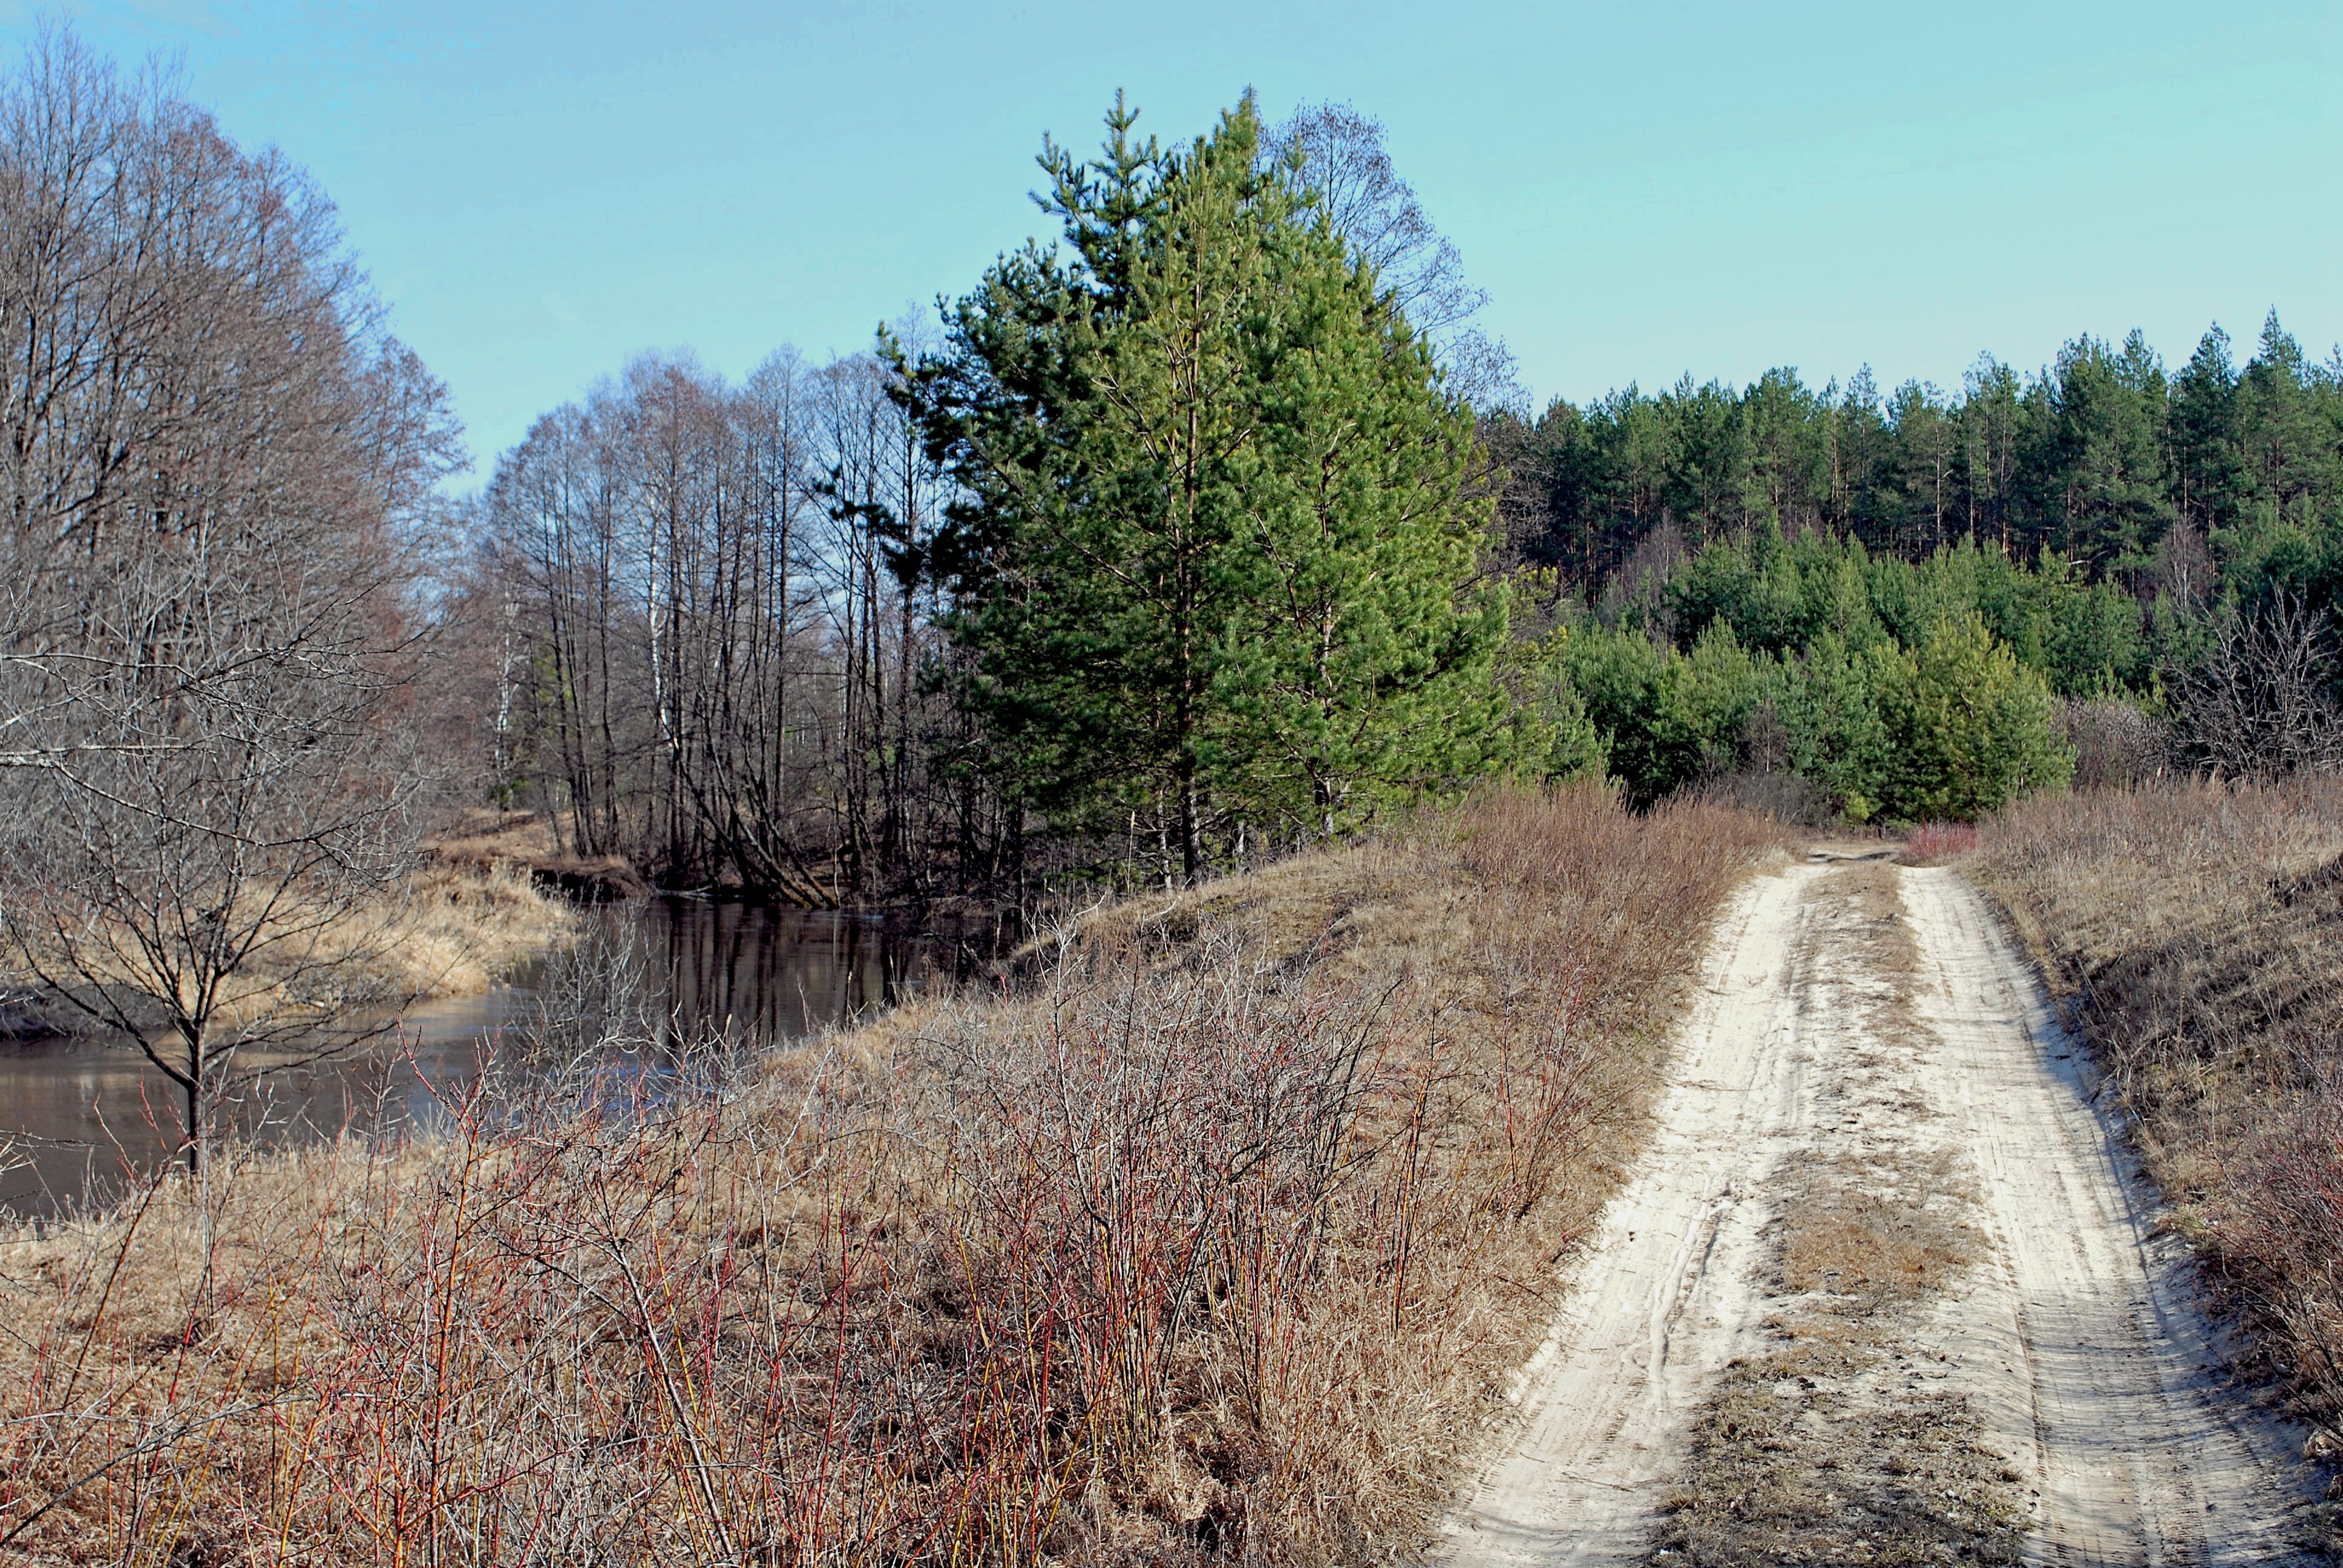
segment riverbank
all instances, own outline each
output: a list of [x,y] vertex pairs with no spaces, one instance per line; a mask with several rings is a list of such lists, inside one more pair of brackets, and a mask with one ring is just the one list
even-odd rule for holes
[[1757,819],[1699,806],[1634,817],[1592,792],[1488,798],[1400,841],[1312,854],[1181,896],[1129,901],[1063,933],[1025,990],[920,1000],[870,1026],[776,1055],[724,1094],[516,1122],[514,1106],[457,1106],[444,1140],[223,1161],[206,1194],[174,1175],[130,1206],[0,1244],[7,1405],[0,1466],[0,1538],[33,1561],[86,1562],[138,1529],[143,1545],[263,1561],[355,1562],[435,1539],[490,1560],[589,1553],[602,1560],[911,1557],[1161,1563],[1381,1557],[1419,1543],[1551,1312],[1553,1282],[1644,1135],[1670,1026],[1726,893],[1780,839]]
[[[416,867],[381,897],[322,922],[287,912],[273,929],[288,933],[261,944],[248,963],[231,977],[219,1010],[223,1018],[301,1019],[312,1010],[305,995],[326,972],[333,976],[340,1010],[373,1010],[482,995],[535,961],[576,941],[584,929],[580,910],[522,859],[480,854],[477,844],[459,839],[430,844]],[[20,963],[0,962],[0,1037],[74,1034],[87,1021],[57,1003],[45,1001],[27,971],[38,960],[18,955]],[[148,961],[135,932],[123,932],[120,971],[146,972]],[[100,952],[94,945],[82,950],[84,960],[96,962]]]
[[556,822],[545,812],[479,809],[466,813],[432,843],[432,861],[446,868],[482,872],[507,870],[518,872],[538,890],[574,902],[592,903],[648,895],[654,888],[640,871],[618,856],[582,859],[563,847]]
[[468,863],[434,853],[414,875],[377,948],[389,990],[422,1000],[477,995],[504,981],[523,966],[576,940],[581,929],[578,910],[569,900],[544,886],[526,867],[509,862]]

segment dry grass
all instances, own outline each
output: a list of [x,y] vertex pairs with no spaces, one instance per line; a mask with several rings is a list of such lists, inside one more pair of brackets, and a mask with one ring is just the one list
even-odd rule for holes
[[2027,1523],[2004,1459],[1978,1441],[1978,1422],[1961,1396],[1896,1386],[1903,1365],[1860,1339],[1807,1324],[1785,1332],[1783,1347],[1730,1365],[1702,1416],[1693,1447],[1649,1562],[1701,1568],[1755,1568],[1761,1564],[1865,1564],[2013,1563],[2021,1560]]
[[1776,843],[1772,828],[1710,807],[1634,818],[1590,793],[1489,797],[1398,843],[1311,856],[1178,900],[1105,913],[1067,936],[1030,990],[923,1003],[688,1096],[608,1078],[588,1106],[457,1104],[437,1142],[246,1158],[204,1198],[175,1177],[128,1206],[1,1244],[0,1553],[30,1562],[1289,1563],[1383,1560],[1409,1553],[1551,1311],[1550,1283],[1636,1143],[1668,1023],[1727,890]]
[[437,867],[482,872],[510,871],[521,873],[540,887],[593,902],[638,896],[652,891],[649,882],[621,855],[582,859],[566,850],[560,839],[566,814],[480,809],[466,813],[431,844],[431,859]]
[[448,864],[486,869],[501,865],[530,868],[563,858],[556,819],[542,812],[479,809],[462,813],[432,844],[433,858]]
[[504,980],[527,961],[575,941],[581,931],[578,910],[538,873],[561,859],[553,824],[541,813],[471,811],[428,844],[422,865],[384,911],[358,911],[352,925],[372,921],[372,929],[352,942],[365,945],[377,990],[420,998],[473,996]]
[[1838,1154],[1802,1161],[1779,1186],[1778,1274],[1783,1289],[1796,1293],[1817,1292],[1844,1299],[1838,1310],[1860,1316],[1915,1302],[1943,1287],[1976,1258],[1976,1234],[1963,1218],[1974,1201],[1964,1176],[1948,1154],[1914,1151],[1889,1158]]
[[2213,1279],[2247,1314],[2298,1413],[2333,1429],[2343,1406],[2343,781],[2321,778],[2276,787],[2193,782],[2026,801],[1988,822],[1970,869],[1995,894],[2052,980],[2135,1130],[2135,1143]]
[[580,916],[568,900],[538,886],[525,869],[505,861],[478,868],[435,859],[416,873],[379,936],[370,936],[368,963],[383,970],[380,990],[415,997],[473,996],[502,981],[525,962],[576,939]]

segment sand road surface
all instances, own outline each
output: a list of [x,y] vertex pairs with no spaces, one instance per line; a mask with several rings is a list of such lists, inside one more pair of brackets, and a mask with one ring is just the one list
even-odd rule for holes
[[[1879,1399],[1943,1390],[1993,1469],[2007,1542],[2023,1561],[2095,1565],[2297,1562],[2295,1516],[2319,1479],[2299,1460],[2300,1440],[2227,1384],[2221,1342],[2206,1325],[2179,1243],[2155,1231],[2153,1195],[2090,1095],[2087,1064],[2064,1036],[2031,970],[1976,891],[1947,869],[1901,869],[1826,852],[1744,887],[1719,929],[1650,1146],[1572,1270],[1564,1313],[1514,1388],[1515,1422],[1497,1437],[1477,1487],[1450,1523],[1439,1560],[1465,1566],[1667,1561],[1657,1538],[1664,1508],[1680,1507],[1691,1435],[1729,1362],[1763,1353],[1796,1305],[1775,1260],[1785,1195],[1819,1162],[1924,1155],[1960,1175],[1972,1260],[1953,1282],[1906,1311],[1875,1355]],[[1882,1043],[1877,945],[1839,892],[1860,876],[1872,879],[1871,928],[1901,920],[1900,1035]]]

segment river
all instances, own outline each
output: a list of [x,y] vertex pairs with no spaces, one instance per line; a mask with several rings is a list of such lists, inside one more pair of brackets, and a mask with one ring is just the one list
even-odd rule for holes
[[[485,1060],[527,1071],[544,1017],[622,1003],[637,1017],[730,1029],[749,1042],[789,1040],[882,1009],[952,968],[958,949],[947,939],[907,933],[875,917],[776,908],[739,899],[660,897],[596,907],[585,959],[548,958],[481,996],[432,1000],[355,1020],[373,1030],[366,1045],[321,1059],[298,1040],[269,1054],[238,1054],[218,1121],[238,1137],[272,1145],[412,1125],[437,1113],[441,1097],[476,1079]],[[180,1146],[181,1094],[126,1041],[98,1035],[0,1039],[0,1206],[27,1216],[115,1193]]]

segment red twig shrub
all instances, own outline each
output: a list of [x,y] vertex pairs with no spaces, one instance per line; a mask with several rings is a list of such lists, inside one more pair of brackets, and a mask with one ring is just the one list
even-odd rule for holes
[[1977,829],[1974,824],[1956,822],[1927,822],[1913,828],[1906,836],[1902,858],[1907,863],[1917,865],[1934,865],[1968,854],[1977,844]]

